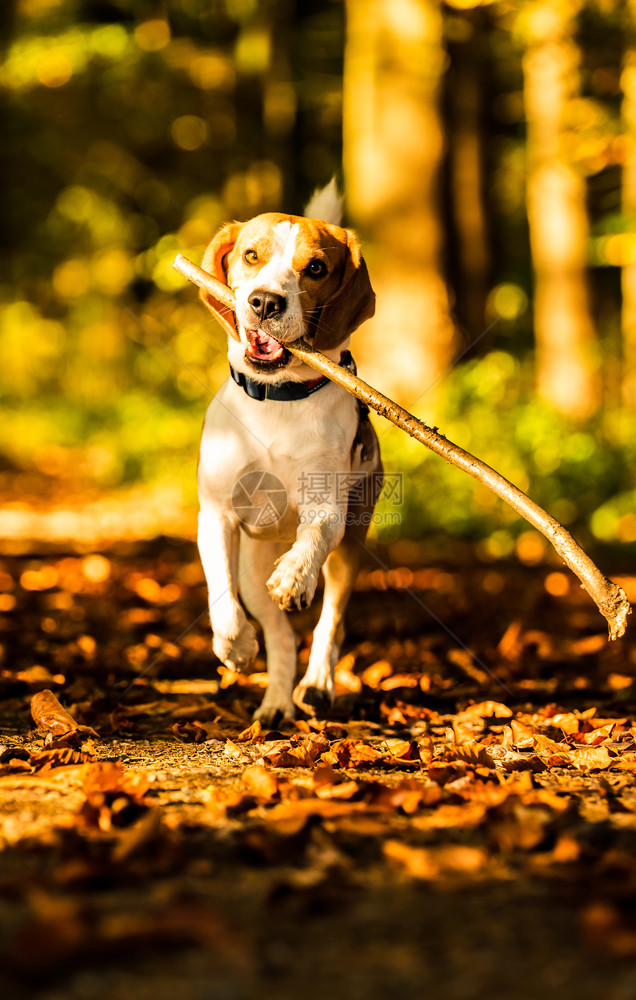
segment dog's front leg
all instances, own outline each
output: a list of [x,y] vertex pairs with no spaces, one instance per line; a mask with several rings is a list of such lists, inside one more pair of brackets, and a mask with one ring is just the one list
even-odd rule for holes
[[242,671],[254,658],[258,650],[256,635],[238,600],[238,562],[240,530],[234,514],[211,505],[206,505],[200,510],[198,532],[198,545],[208,587],[210,616],[213,634],[213,651],[226,666]]
[[329,553],[339,544],[344,532],[344,511],[334,507],[321,511],[322,516],[312,523],[304,523],[302,511],[296,539],[290,550],[277,560],[276,566],[267,583],[267,587],[271,597],[282,610],[302,609],[308,607],[313,599],[321,569]]

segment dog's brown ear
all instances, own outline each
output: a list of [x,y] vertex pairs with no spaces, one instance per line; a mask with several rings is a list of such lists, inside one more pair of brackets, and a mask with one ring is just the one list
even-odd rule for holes
[[362,256],[358,237],[350,230],[338,230],[339,235],[346,233],[346,255],[344,273],[339,287],[323,306],[320,312],[312,339],[313,346],[323,351],[335,348],[340,344],[366,320],[372,317],[375,311],[375,294],[372,289],[366,264]]
[[[230,223],[221,228],[205,250],[201,267],[224,284],[228,285],[227,264],[227,259],[237,240],[243,223]],[[232,311],[208,292],[202,289],[199,294],[202,301],[210,310],[227,333],[235,339],[239,339],[236,329]]]

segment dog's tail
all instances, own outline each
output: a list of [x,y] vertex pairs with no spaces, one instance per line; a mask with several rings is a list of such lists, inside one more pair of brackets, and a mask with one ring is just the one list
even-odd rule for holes
[[338,189],[335,175],[326,186],[314,192],[304,210],[305,217],[319,219],[333,225],[340,225],[343,212],[342,197]]

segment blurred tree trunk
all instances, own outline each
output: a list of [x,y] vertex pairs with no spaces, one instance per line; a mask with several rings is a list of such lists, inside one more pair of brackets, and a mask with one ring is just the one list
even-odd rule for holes
[[[468,333],[471,342],[484,331],[487,294],[491,264],[487,216],[484,198],[484,165],[487,136],[484,111],[486,76],[482,47],[487,23],[481,9],[464,14],[466,37],[448,46],[451,60],[446,87],[450,136],[449,141],[450,199],[456,237],[458,271],[455,281],[457,296],[456,312],[458,320]],[[486,345],[482,339],[481,350]]]
[[599,400],[598,382],[595,371],[595,335],[590,315],[585,273],[586,249],[588,233],[584,181],[568,162],[563,150],[563,124],[568,102],[577,95],[579,52],[571,36],[574,18],[580,5],[576,0],[551,0],[534,4],[529,16],[530,35],[528,50],[524,58],[524,93],[528,132],[528,216],[535,277],[534,317],[539,390],[557,410],[580,420],[597,411]]
[[298,19],[297,4],[292,0],[276,0],[268,9],[267,29],[271,56],[270,63],[262,77],[263,98],[264,151],[266,159],[279,167],[281,183],[280,210],[296,205],[295,176],[292,136],[297,120],[297,100],[292,81],[293,77],[290,64],[290,54],[294,38],[294,26]]
[[[636,223],[636,0],[628,0],[627,10],[630,21],[621,83],[623,92],[622,110],[626,140],[626,154],[623,167],[622,188],[622,209],[629,222],[629,229],[633,234]],[[636,406],[636,263],[630,254],[622,269],[622,321],[623,355],[622,395],[625,404],[632,407]]]
[[347,201],[351,217],[370,245],[367,254],[377,298],[376,317],[365,326],[356,351],[364,358],[364,376],[408,406],[435,381],[453,359],[454,327],[450,317],[447,289],[441,273],[442,239],[438,177],[444,147],[438,108],[440,81],[446,65],[440,5],[434,0],[348,0],[344,82],[344,157]]
[[[16,0],[5,0],[0,6],[0,55],[3,60],[13,40],[16,11]],[[24,220],[18,221],[18,213],[4,211],[3,225],[0,229],[0,248],[11,248],[13,253],[21,241],[18,237],[18,231],[24,228]],[[0,158],[0,192],[17,192],[21,186],[19,176],[18,159],[5,155]],[[0,90],[0,114],[5,132],[11,135],[16,127],[14,120],[17,115],[16,103],[10,99],[11,90],[3,86]]]

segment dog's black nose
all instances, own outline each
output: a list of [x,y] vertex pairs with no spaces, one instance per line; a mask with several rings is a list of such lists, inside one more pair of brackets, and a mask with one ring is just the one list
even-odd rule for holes
[[248,301],[255,314],[262,321],[281,314],[285,311],[288,302],[284,296],[262,289],[256,289],[248,296]]

